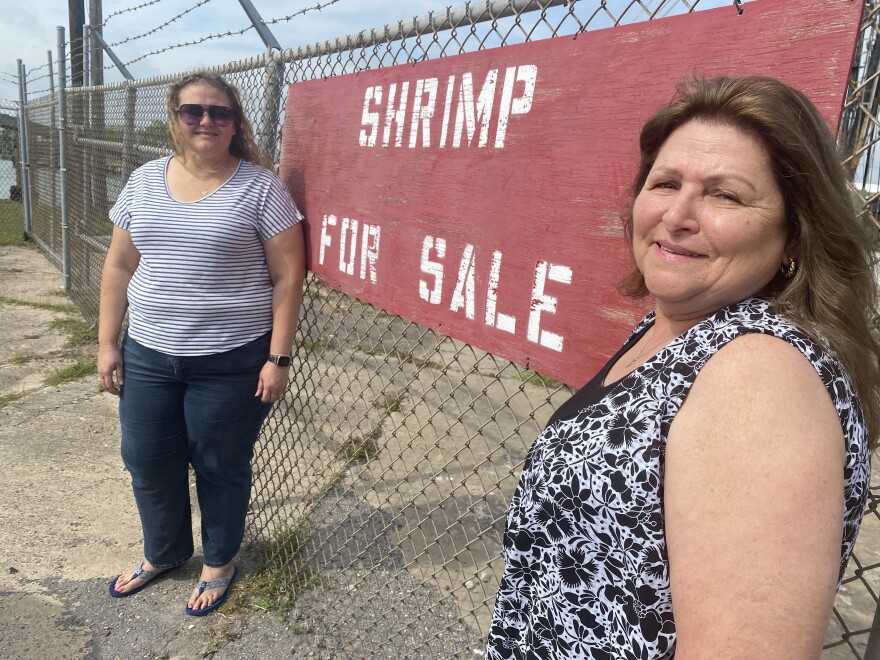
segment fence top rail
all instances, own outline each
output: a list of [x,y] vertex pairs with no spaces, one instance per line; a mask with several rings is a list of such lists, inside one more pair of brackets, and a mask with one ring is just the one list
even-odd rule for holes
[[207,67],[201,67],[177,73],[98,86],[69,87],[68,91],[74,94],[83,94],[100,91],[104,92],[169,84],[189,73],[200,70],[207,70],[220,74],[238,73],[267,66],[270,61],[294,62],[397,41],[416,35],[450,30],[463,24],[475,24],[497,20],[510,16],[561,6],[571,6],[579,0],[484,0],[477,2],[468,2],[456,8],[449,7],[444,11],[433,11],[423,16],[375,28],[309,45],[286,49],[280,53],[267,53],[230,63]]
[[209,71],[223,75],[244,72],[258,68],[265,67],[270,60],[279,59],[277,52],[272,55],[265,54],[221,65],[200,67],[180,72],[147,78],[95,86],[67,87],[66,91],[75,95],[102,92],[122,91],[129,89],[167,85],[174,82],[186,75],[199,71]]
[[533,11],[539,11],[558,6],[575,4],[578,0],[485,0],[481,2],[468,2],[456,8],[448,7],[445,11],[433,11],[423,16],[389,25],[365,30],[312,45],[286,49],[283,53],[285,62],[291,62],[339,53],[354,49],[371,47],[404,39],[413,36],[453,29],[464,24],[474,24],[496,20]]

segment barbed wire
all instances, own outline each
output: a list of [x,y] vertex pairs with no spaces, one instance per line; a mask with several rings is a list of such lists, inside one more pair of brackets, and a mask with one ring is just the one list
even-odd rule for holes
[[34,78],[30,78],[29,74],[26,80],[29,85],[48,79],[51,77],[49,73],[45,74]]
[[326,7],[333,5],[341,0],[328,0],[323,3],[318,3],[314,6],[305,8],[287,16],[264,21],[266,25],[271,25],[283,22],[288,22],[296,17],[311,11],[320,11]]
[[[44,69],[48,68],[48,62],[46,62],[29,69],[28,68],[27,75],[29,76],[33,73],[38,72]],[[64,49],[71,49],[74,44],[80,43],[84,41],[82,37],[75,39],[71,40],[64,43]],[[53,59],[53,66],[59,66],[59,60]]]
[[[123,63],[127,66],[135,63],[153,55],[158,55],[171,50],[200,44],[208,41],[235,36],[239,36],[250,30],[255,29],[252,24],[238,30],[232,30],[220,33],[213,33],[197,39],[172,45],[146,53],[138,57]],[[264,22],[267,26],[283,22],[288,22],[294,18],[313,11],[320,11],[329,6],[336,4],[342,0],[327,0],[326,2],[322,2],[317,3],[313,6],[304,8],[287,16],[275,18]],[[104,67],[107,71],[114,67],[109,65]]]
[[[134,41],[156,33],[167,27],[187,14],[211,1],[212,0],[201,0],[192,6],[160,25],[141,34],[123,39],[109,44],[109,47],[114,47]],[[158,2],[160,0],[153,0],[154,2]]]
[[113,12],[105,18],[101,26],[106,26],[109,21],[116,16],[130,12],[133,12],[161,2],[163,0],[149,0],[141,4]]
[[[140,56],[125,62],[125,67],[133,64],[153,55],[158,55],[168,51],[199,44],[212,40],[234,36],[238,36],[254,27],[250,25],[238,31],[229,31],[222,33],[210,34],[202,38],[169,46],[145,53]],[[114,69],[113,65],[104,66],[105,70]]]
[[3,81],[18,85],[19,83],[19,76],[5,72],[0,72],[0,79],[3,79]]

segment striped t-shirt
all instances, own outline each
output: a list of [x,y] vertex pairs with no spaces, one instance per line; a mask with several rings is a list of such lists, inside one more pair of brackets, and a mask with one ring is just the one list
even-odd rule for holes
[[112,222],[130,233],[141,259],[128,287],[129,335],[143,345],[166,354],[188,356],[215,354],[237,348],[265,334],[272,326],[272,287],[262,242],[303,220],[285,185],[270,171],[243,160],[231,178],[209,196],[194,202],[178,202],[170,196],[165,176],[170,156],[149,162],[134,171],[109,214]]

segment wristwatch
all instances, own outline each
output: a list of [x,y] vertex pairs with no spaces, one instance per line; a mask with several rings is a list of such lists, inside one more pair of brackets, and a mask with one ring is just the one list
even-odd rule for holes
[[292,358],[290,355],[270,354],[266,360],[275,364],[280,367],[290,367]]

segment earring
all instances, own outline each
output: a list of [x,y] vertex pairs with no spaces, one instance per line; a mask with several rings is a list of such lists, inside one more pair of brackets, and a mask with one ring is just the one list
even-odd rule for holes
[[792,279],[797,271],[798,267],[797,263],[794,259],[790,258],[788,260],[788,264],[780,266],[780,271],[785,279]]

